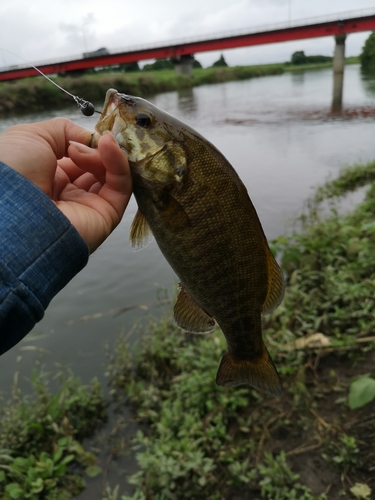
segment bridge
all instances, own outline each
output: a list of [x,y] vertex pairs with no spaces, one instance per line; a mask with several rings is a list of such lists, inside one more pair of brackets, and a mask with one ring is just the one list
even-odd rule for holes
[[[158,45],[137,47],[133,47],[90,57],[77,56],[74,58],[51,62],[46,61],[35,64],[44,74],[62,74],[83,71],[90,68],[108,66],[141,61],[149,59],[172,58],[180,68],[180,72],[188,73],[192,63],[192,55],[200,52],[217,51],[255,45],[283,42],[301,39],[330,36],[336,37],[336,46],[344,48],[338,50],[339,56],[334,55],[336,59],[341,59],[345,51],[345,35],[358,32],[375,30],[375,11],[367,9],[359,11],[351,11],[322,18],[307,19],[285,23],[255,27],[246,31],[216,34],[206,38],[184,39],[172,42],[165,42]],[[37,71],[29,65],[19,65],[0,69],[0,81],[10,80],[40,75]]]

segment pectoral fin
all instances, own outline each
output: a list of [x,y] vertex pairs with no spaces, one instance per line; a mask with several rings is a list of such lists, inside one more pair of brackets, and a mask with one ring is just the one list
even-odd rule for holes
[[167,225],[173,229],[178,229],[186,227],[191,224],[188,216],[185,211],[183,207],[175,197],[173,196],[168,188],[164,188],[158,192],[154,192],[153,202],[156,208],[158,209],[160,217],[163,219],[163,223]]
[[132,222],[130,230],[130,239],[132,247],[136,250],[143,248],[149,244],[152,239],[152,233],[150,228],[143,214],[138,210]]
[[264,314],[272,312],[280,303],[283,299],[285,286],[284,281],[284,277],[282,271],[276,261],[271,251],[268,249],[267,259],[268,271],[268,290],[266,299],[262,307],[262,313]]
[[212,332],[215,328],[215,320],[203,310],[185,289],[180,284],[180,291],[174,307],[174,319],[179,328],[190,333],[202,334]]
[[280,378],[269,354],[265,346],[263,346],[263,352],[260,357],[252,360],[246,360],[236,359],[227,352],[222,358],[218,371],[216,379],[217,385],[230,387],[240,385],[247,384],[255,388],[261,392],[265,393],[274,397],[282,395],[283,390]]

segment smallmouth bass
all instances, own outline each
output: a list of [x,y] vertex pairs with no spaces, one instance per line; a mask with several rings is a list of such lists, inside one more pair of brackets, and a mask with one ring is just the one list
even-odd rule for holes
[[180,280],[180,289],[174,309],[174,318],[179,328],[192,333],[207,333],[213,331],[217,321],[227,340],[227,352],[223,355],[215,382],[223,387],[247,384],[271,396],[280,396],[283,390],[280,378],[262,339],[261,315],[270,312],[278,306],[284,295],[283,274],[271,252],[255,209],[239,176],[223,155],[208,141],[190,127],[141,98],[125,95],[111,88],[106,95],[102,116],[96,126],[91,145],[95,148],[100,135],[107,130],[111,132],[128,157],[132,174],[134,194],[138,205],[138,211],[132,223],[130,237],[133,247],[142,247],[152,233],[162,252]]

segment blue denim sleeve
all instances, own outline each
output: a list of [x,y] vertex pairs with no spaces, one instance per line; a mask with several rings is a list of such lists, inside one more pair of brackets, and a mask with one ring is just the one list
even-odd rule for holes
[[53,297],[86,265],[90,253],[87,245],[69,221],[47,196],[38,188],[24,177],[0,161],[0,345],[0,354],[6,352],[23,338],[43,316],[45,310]]

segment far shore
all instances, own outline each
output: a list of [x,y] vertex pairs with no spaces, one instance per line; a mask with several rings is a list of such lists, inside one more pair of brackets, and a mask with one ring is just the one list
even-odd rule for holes
[[[183,89],[205,84],[213,84],[265,76],[278,75],[288,71],[289,72],[324,69],[332,67],[332,62],[314,64],[296,65],[285,63],[251,66],[223,67],[214,67],[202,69],[194,69],[192,77],[188,77],[176,74],[173,70],[149,71],[137,71],[132,73],[108,71],[74,77],[52,77],[54,81],[69,92],[94,103],[102,103],[106,92],[110,88],[115,88],[120,91],[129,94],[147,98],[158,93]],[[0,83],[0,112],[3,117],[18,114],[26,114],[54,109],[60,109],[75,105],[73,99],[42,77],[36,77]],[[354,64],[359,63],[359,57],[346,58],[346,64]]]

